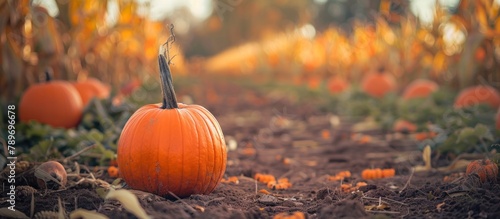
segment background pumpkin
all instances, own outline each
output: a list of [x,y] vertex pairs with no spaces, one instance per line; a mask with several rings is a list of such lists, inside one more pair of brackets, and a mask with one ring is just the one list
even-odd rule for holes
[[86,106],[92,98],[96,98],[103,99],[108,98],[110,94],[110,90],[109,87],[104,84],[100,81],[94,78],[88,78],[87,80],[73,83],[73,85],[76,89],[81,97],[84,106]]
[[361,86],[363,91],[368,94],[374,97],[380,98],[384,96],[388,93],[394,91],[396,88],[396,81],[393,75],[388,73],[381,67],[377,72],[373,72],[369,73],[363,78]]
[[427,97],[433,93],[433,92],[437,91],[439,87],[437,83],[433,81],[425,79],[417,79],[409,84],[406,88],[402,95],[403,99],[407,100],[415,98],[423,98]]
[[159,58],[163,95],[163,103],[143,106],[133,114],[126,124],[119,139],[117,155],[120,172],[123,178],[131,188],[137,189],[161,195],[167,195],[171,192],[180,197],[184,197],[194,194],[209,194],[221,180],[226,168],[227,152],[224,137],[220,127],[213,115],[202,106],[177,103],[171,77],[170,70],[164,55],[160,54]]
[[498,172],[498,168],[497,164],[496,164],[490,160],[486,159],[487,160],[475,160],[468,164],[468,165],[466,169],[466,175],[475,174],[477,174],[483,183],[487,181],[487,180],[491,182],[496,182],[497,180]]
[[418,127],[414,124],[406,120],[398,119],[393,125],[393,129],[395,132],[408,133],[412,133],[416,132]]
[[349,88],[349,83],[345,80],[342,78],[338,76],[333,76],[335,77],[330,78],[327,85],[329,91],[333,94],[341,93],[343,91]]
[[43,83],[32,85],[23,93],[19,105],[19,113],[20,121],[25,122],[32,120],[55,127],[71,128],[77,126],[80,120],[83,112],[83,107],[82,100],[76,89],[68,82],[55,80],[56,81],[50,81],[50,74],[46,73],[47,77],[47,81]]
[[489,104],[492,108],[496,109],[500,107],[500,94],[492,87],[485,85],[478,85],[471,87],[462,90],[456,98],[454,104],[454,108],[459,108],[471,106],[481,103]]

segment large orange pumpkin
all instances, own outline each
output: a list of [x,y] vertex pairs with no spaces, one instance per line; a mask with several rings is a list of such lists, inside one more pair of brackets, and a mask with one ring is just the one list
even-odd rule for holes
[[340,93],[349,88],[349,83],[345,80],[342,78],[338,76],[336,76],[329,79],[327,86],[329,91],[333,94],[335,94]]
[[496,109],[500,106],[500,95],[498,91],[494,88],[487,85],[478,85],[471,87],[467,88],[461,91],[455,100],[454,107],[459,108],[471,106],[481,103],[487,104]]
[[207,194],[214,190],[216,186],[221,180],[226,168],[227,152],[224,137],[220,127],[213,115],[202,106],[177,103],[172,83],[170,69],[162,52],[159,56],[160,75],[162,83],[163,103],[146,105],[142,107],[134,113],[123,128],[118,144],[117,157],[121,175],[131,188],[137,189],[157,194],[171,196],[170,192],[180,197],[186,197],[192,194]]
[[109,97],[110,93],[110,89],[104,84],[100,81],[94,78],[93,78],[86,79],[88,80],[73,83],[73,86],[76,88],[80,95],[84,106],[88,104],[91,99],[95,98],[104,99]]
[[425,79],[417,79],[408,85],[404,92],[402,96],[405,100],[416,98],[423,98],[427,97],[433,93],[433,92],[437,91],[439,87],[438,84],[433,81]]
[[32,120],[55,127],[70,128],[75,127],[80,121],[83,111],[83,106],[81,97],[79,95],[77,90],[68,82],[56,80],[52,81],[50,79],[49,73],[46,73],[48,82],[32,85],[23,93],[19,105],[19,113],[20,121],[25,122]]
[[374,97],[379,98],[383,97],[388,93],[394,91],[396,88],[396,81],[393,75],[388,73],[382,68],[376,72],[372,72],[367,74],[363,79],[361,86],[363,91],[368,94]]

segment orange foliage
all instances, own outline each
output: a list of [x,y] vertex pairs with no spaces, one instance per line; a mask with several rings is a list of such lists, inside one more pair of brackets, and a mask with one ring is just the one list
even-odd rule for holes
[[500,107],[500,95],[498,91],[494,88],[487,85],[476,85],[478,86],[473,86],[465,89],[461,91],[455,100],[454,107],[459,108],[471,106],[481,103],[487,104],[496,109]]
[[266,194],[272,194],[270,192],[265,189],[261,189],[260,191],[259,189],[259,193]]
[[388,169],[384,169],[377,168],[373,169],[367,169],[363,170],[361,174],[362,178],[367,180],[370,179],[376,179],[393,177],[395,174],[395,169],[392,168]]
[[345,80],[342,78],[338,76],[337,76],[330,78],[327,85],[329,91],[333,94],[335,94],[340,93],[349,88],[349,83]]
[[224,183],[228,183],[239,184],[239,180],[237,176],[233,176],[231,177],[227,178],[229,179],[222,179],[221,182]]
[[277,181],[276,180],[268,182],[267,185],[268,188],[275,190],[284,190],[289,188],[293,185],[288,181],[288,178],[282,178]]
[[363,91],[372,96],[378,98],[380,98],[384,96],[388,93],[394,91],[396,88],[396,81],[394,77],[390,74],[384,71],[384,70],[380,70],[377,72],[373,72],[368,74],[363,78],[361,86]]
[[272,181],[276,181],[275,177],[273,175],[267,174],[263,174],[257,173],[254,177],[254,179],[260,182],[264,183],[268,183]]
[[433,81],[425,79],[417,79],[408,85],[404,92],[402,96],[405,100],[416,98],[423,98],[427,97],[433,93],[433,92],[437,91],[439,87],[438,84]]
[[367,183],[363,182],[359,182],[357,183],[355,184],[357,185],[347,184],[342,184],[340,187],[343,192],[352,192],[358,190],[360,187],[367,186]]
[[334,176],[329,176],[328,179],[330,181],[334,181],[345,180],[343,179],[347,178],[351,177],[351,172],[349,171],[342,171],[338,173]]
[[283,212],[275,215],[273,218],[274,219],[304,219],[306,218],[304,213],[302,212],[296,211],[292,213],[287,212]]

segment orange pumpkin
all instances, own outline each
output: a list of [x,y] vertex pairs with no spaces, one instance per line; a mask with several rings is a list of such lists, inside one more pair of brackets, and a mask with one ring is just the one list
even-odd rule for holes
[[109,97],[110,93],[110,89],[104,84],[100,81],[94,78],[93,78],[86,79],[88,80],[73,83],[73,85],[77,90],[81,97],[84,106],[85,106],[89,103],[91,99],[95,98],[104,99]]
[[[163,94],[163,103],[146,105],[137,110],[131,117],[123,128],[118,144],[117,157],[120,174],[128,185],[132,188],[149,192],[159,195],[170,195],[170,192],[180,197],[186,197],[192,194],[208,194],[213,191],[222,178],[226,168],[227,154],[224,137],[218,122],[208,110],[198,105],[188,105],[177,102],[172,84],[172,79],[169,66],[164,55],[159,54],[160,75]],[[165,51],[163,46],[161,53]]]
[[494,88],[487,85],[479,85],[471,87],[462,90],[456,98],[454,104],[454,108],[459,108],[471,106],[481,103],[487,104],[496,109],[500,107],[500,95],[498,91]]
[[396,132],[407,133],[412,133],[416,132],[417,128],[418,127],[414,124],[408,121],[400,119],[395,122],[393,126],[393,130]]
[[417,98],[423,98],[427,97],[433,93],[433,92],[437,91],[439,87],[438,84],[433,81],[425,79],[417,79],[408,85],[405,90],[402,96],[404,98],[403,99],[407,100]]
[[396,81],[393,75],[388,73],[382,68],[376,72],[368,73],[363,79],[361,85],[363,91],[368,94],[372,96],[377,98],[381,98],[387,94],[387,93],[392,92],[396,89]]
[[466,175],[475,174],[477,174],[483,183],[487,181],[494,182],[498,181],[497,180],[498,172],[498,165],[491,161],[487,159],[485,160],[476,160],[469,163],[466,169]]
[[328,82],[327,87],[329,91],[333,94],[335,94],[340,93],[349,88],[349,84],[347,81],[340,77],[336,76],[337,77],[332,77]]
[[83,106],[81,97],[79,95],[77,90],[68,82],[56,80],[52,81],[48,72],[46,72],[47,82],[43,83],[32,85],[23,93],[19,105],[19,113],[20,121],[25,122],[32,120],[55,127],[70,128],[75,127],[80,121],[83,111]]

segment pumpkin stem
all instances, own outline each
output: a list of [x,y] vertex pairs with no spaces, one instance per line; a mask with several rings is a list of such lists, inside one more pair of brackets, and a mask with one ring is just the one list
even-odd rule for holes
[[51,68],[47,68],[45,72],[45,82],[49,82],[52,81],[53,77],[52,75],[53,75],[52,69]]
[[168,55],[168,44],[170,40],[168,40],[166,44],[167,45],[164,45],[160,46],[160,51],[158,57],[160,72],[161,85],[163,96],[163,103],[161,107],[163,109],[171,109],[178,108],[178,105],[174,89],[172,82],[172,78],[171,73],[169,66],[170,60],[168,61],[164,54],[166,50]]

